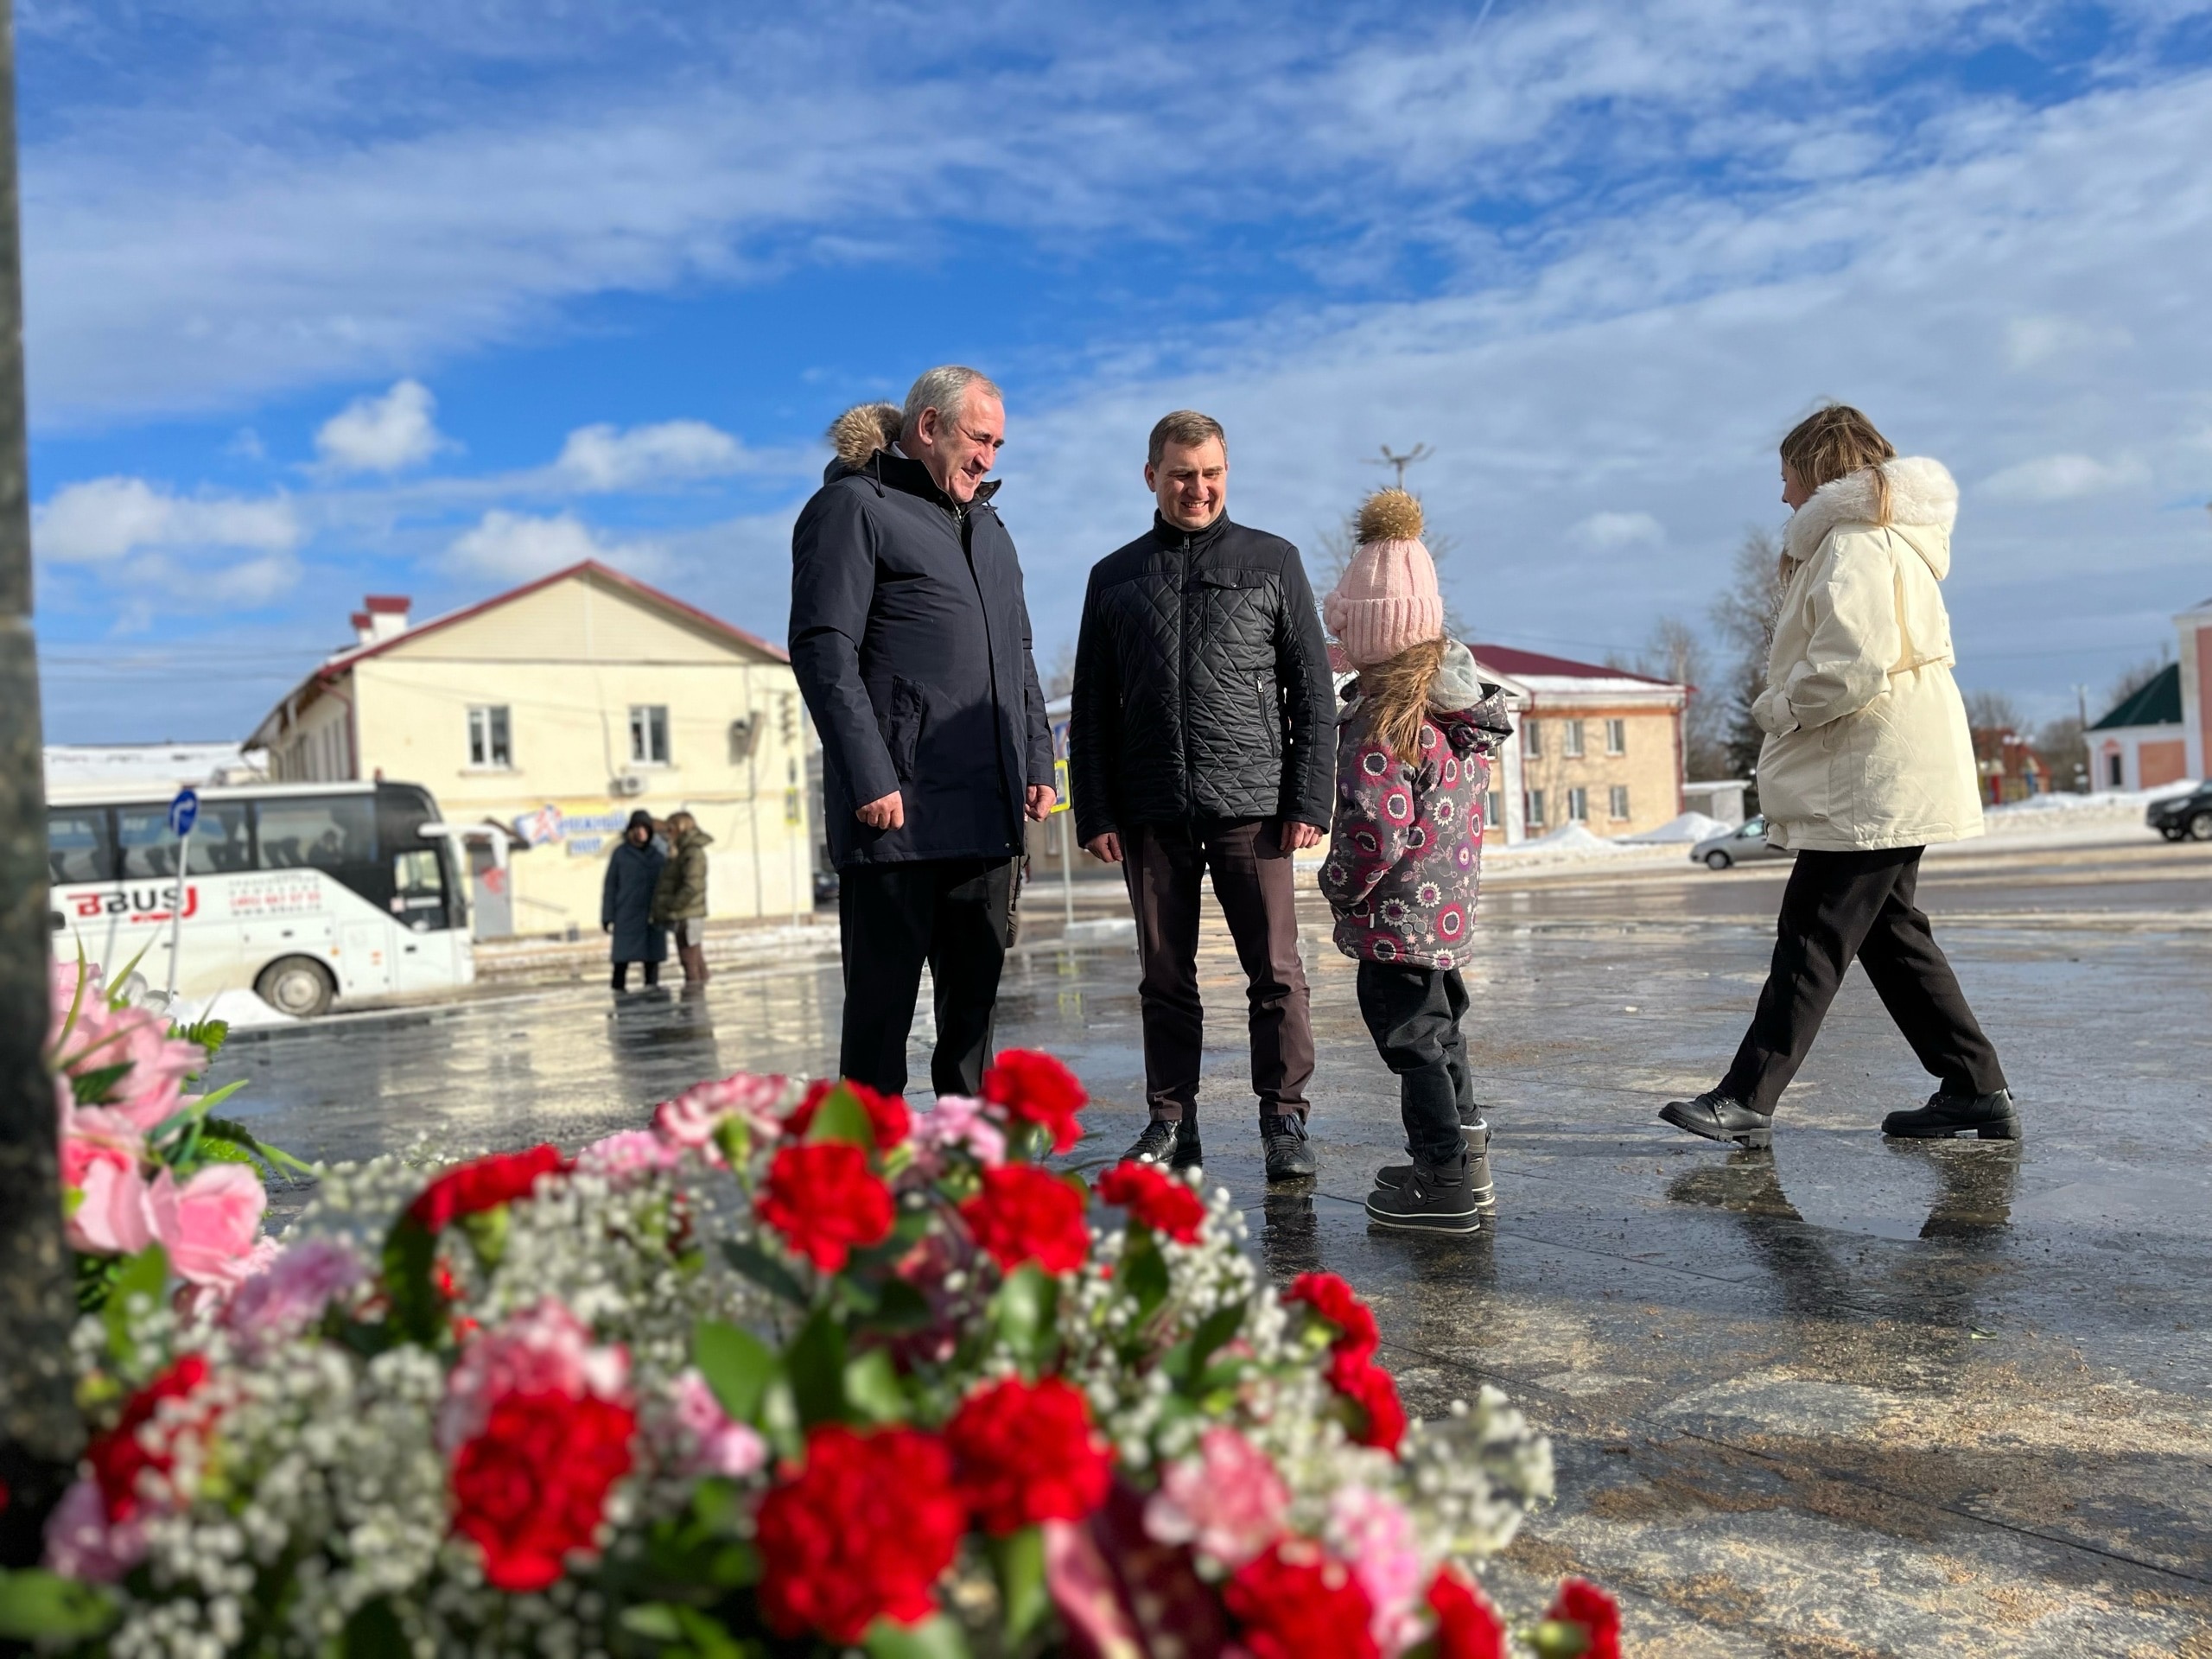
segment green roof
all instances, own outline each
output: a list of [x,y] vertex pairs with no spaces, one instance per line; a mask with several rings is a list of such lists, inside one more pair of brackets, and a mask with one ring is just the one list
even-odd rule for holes
[[2182,723],[2183,711],[2179,663],[2172,663],[2088,728],[2091,731]]

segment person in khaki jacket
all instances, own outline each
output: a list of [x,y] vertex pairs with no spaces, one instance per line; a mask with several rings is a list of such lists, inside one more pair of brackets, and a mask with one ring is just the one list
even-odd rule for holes
[[1999,1064],[1913,895],[1923,848],[1982,834],[1979,782],[1940,584],[1948,574],[1958,488],[1936,461],[1901,457],[1861,412],[1833,404],[1798,425],[1781,443],[1783,502],[1795,510],[1784,537],[1784,586],[1764,690],[1751,711],[1766,734],[1756,777],[1770,842],[1797,855],[1782,904],[1770,976],[1733,1064],[1713,1090],[1662,1108],[1662,1119],[1700,1137],[1768,1146],[1776,1103],[1805,1058],[1846,969],[1855,957],[1938,1090],[1922,1108],[1888,1114],[1885,1135],[1933,1139],[1970,1130],[1984,1139],[2018,1140],[2020,1122]]
[[658,876],[653,899],[652,918],[654,925],[671,928],[687,986],[705,984],[709,977],[703,949],[703,922],[707,913],[708,849],[713,839],[688,811],[679,810],[668,817],[664,829],[671,851]]

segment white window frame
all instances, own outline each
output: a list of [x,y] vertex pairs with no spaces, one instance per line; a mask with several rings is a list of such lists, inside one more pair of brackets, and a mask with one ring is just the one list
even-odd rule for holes
[[1580,719],[1572,719],[1564,722],[1564,730],[1561,747],[1562,758],[1581,759],[1585,752],[1585,721]]
[[1587,823],[1587,789],[1582,786],[1573,786],[1567,791],[1567,823]]
[[668,705],[630,705],[628,713],[630,763],[635,766],[668,766],[673,763]]
[[512,771],[512,725],[510,705],[470,705],[467,711],[468,769],[474,771]]
[[1542,828],[1546,826],[1545,810],[1546,805],[1545,791],[1541,788],[1527,791],[1524,814],[1528,825],[1533,828]]
[[1617,717],[1610,717],[1605,720],[1605,753],[1611,756],[1625,755],[1625,719]]
[[1629,785],[1618,784],[1609,786],[1609,817],[1611,821],[1625,821],[1630,817]]
[[1522,725],[1522,745],[1524,755],[1530,758],[1541,758],[1543,753],[1541,721],[1534,718],[1525,718]]

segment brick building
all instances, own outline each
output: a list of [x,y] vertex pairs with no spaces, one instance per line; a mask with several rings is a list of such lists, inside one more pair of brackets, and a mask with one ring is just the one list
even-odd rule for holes
[[1484,677],[1504,685],[1522,706],[1516,743],[1501,773],[1520,796],[1521,822],[1529,836],[1540,836],[1576,822],[1600,837],[1638,834],[1664,824],[1684,811],[1682,717],[1689,690],[1685,685],[1616,669],[1501,645],[1479,644],[1471,646]]

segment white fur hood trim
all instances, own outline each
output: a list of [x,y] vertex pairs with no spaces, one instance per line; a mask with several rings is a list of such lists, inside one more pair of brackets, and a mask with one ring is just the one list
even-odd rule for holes
[[[1875,523],[1877,513],[1872,469],[1864,469],[1823,485],[1790,518],[1783,534],[1786,556],[1799,563],[1811,557],[1830,531],[1843,524]],[[1897,457],[1881,467],[1889,486],[1891,525],[1941,530],[1946,541],[1955,520],[1959,498],[1957,486],[1948,470],[1936,460],[1919,457]]]

